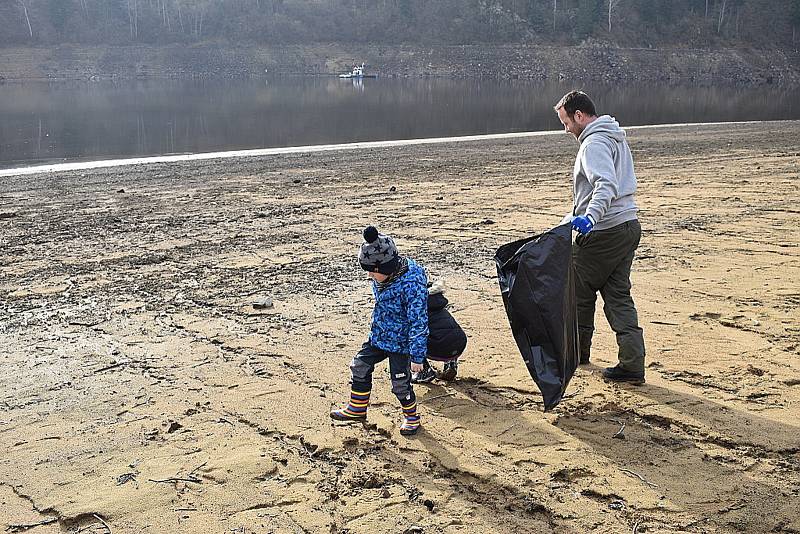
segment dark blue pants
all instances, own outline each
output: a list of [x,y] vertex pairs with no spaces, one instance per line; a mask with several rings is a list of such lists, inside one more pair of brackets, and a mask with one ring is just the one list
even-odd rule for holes
[[388,358],[391,377],[392,391],[401,403],[406,406],[415,401],[415,396],[411,382],[410,356],[406,354],[401,354],[385,351],[375,347],[365,342],[361,349],[353,359],[350,365],[352,382],[352,390],[360,392],[372,391],[372,375],[375,365]]

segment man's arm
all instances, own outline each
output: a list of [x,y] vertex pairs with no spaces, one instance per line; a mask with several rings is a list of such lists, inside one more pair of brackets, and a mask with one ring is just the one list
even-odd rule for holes
[[591,216],[595,223],[602,220],[612,201],[617,198],[619,185],[611,149],[605,142],[590,142],[583,151],[581,158],[581,165],[588,180],[594,189],[585,214]]

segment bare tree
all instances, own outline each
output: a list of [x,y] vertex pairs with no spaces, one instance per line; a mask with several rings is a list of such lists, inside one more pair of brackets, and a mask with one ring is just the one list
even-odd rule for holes
[[179,24],[181,33],[185,33],[181,9],[181,5],[179,1],[175,0]]
[[797,51],[796,45],[798,36],[798,27],[800,27],[800,0],[793,0],[791,4],[791,11],[792,33],[792,44],[795,48],[795,51]]
[[737,40],[739,37],[740,22],[741,16],[741,6],[737,5],[735,8],[736,12],[735,25],[735,33]]
[[195,1],[192,7],[193,11],[192,16],[192,33],[198,38],[202,35],[204,18],[205,18],[206,10],[208,6],[208,0],[204,1]]
[[727,0],[722,0],[719,17],[718,22],[718,31],[717,29],[718,35],[721,31],[721,29],[724,21],[727,4]]
[[30,37],[33,38],[32,25],[31,27],[30,19],[28,13],[27,7],[24,0],[18,0],[18,2],[21,6],[23,10],[29,31]]
[[170,20],[168,7],[166,1],[161,2],[161,7],[162,25],[167,28],[167,31],[171,31],[171,24]]
[[553,0],[553,30],[555,33],[556,29],[556,25],[557,5],[557,0]]
[[129,20],[130,34],[132,39],[138,39],[138,0],[127,0],[127,5]]
[[612,15],[614,10],[622,0],[608,0],[608,30],[610,34],[612,30]]

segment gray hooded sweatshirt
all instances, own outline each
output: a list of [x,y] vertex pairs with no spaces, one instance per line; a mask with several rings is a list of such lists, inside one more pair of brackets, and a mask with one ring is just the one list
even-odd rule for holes
[[637,186],[632,157],[625,133],[614,118],[608,115],[603,115],[591,122],[579,136],[580,145],[574,167],[574,204],[573,215],[591,215],[595,222],[594,230],[607,229],[637,218],[637,209],[634,196]]

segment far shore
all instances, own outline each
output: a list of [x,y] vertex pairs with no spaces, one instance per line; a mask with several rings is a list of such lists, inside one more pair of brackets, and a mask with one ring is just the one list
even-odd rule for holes
[[89,80],[112,79],[120,81],[159,78],[262,78],[267,75],[304,75],[327,76],[348,72],[353,64],[365,62],[371,72],[383,77],[409,77],[494,78],[508,80],[580,80],[584,82],[733,86],[800,86],[800,54],[796,50],[766,49],[621,48],[595,43],[573,46],[544,46],[533,43],[516,45],[416,45],[412,44],[382,45],[335,43],[271,46],[237,46],[211,42],[202,44],[103,46],[71,45],[0,48],[0,80]]

